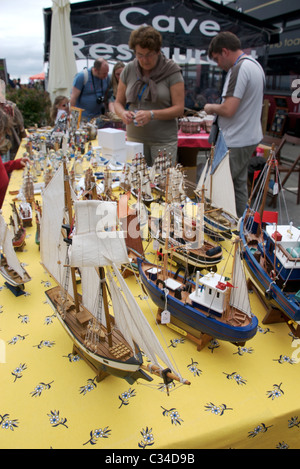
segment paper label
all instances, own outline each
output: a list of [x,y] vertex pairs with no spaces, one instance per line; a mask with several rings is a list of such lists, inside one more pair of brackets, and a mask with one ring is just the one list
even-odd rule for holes
[[163,312],[162,310],[161,317],[161,324],[166,324],[170,323],[171,316],[169,311],[168,310],[164,310]]

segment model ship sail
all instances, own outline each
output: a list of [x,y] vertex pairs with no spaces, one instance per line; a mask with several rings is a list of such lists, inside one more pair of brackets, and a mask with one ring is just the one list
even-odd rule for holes
[[[227,237],[231,237],[231,231],[237,228],[237,218],[234,189],[229,162],[229,151],[222,141],[218,140],[216,147],[211,149],[211,158],[207,160],[197,185],[195,192],[202,201],[205,202],[205,221],[208,228],[220,233]],[[221,139],[222,135],[221,132],[219,138]]]
[[[117,203],[109,201],[85,200],[74,201],[75,217],[75,229],[71,239],[66,244],[62,240],[62,224],[65,219],[64,207],[68,207],[70,221],[73,217],[72,207],[65,165],[63,170],[59,169],[45,190],[42,221],[45,225],[41,231],[42,260],[46,268],[59,279],[62,268],[65,272],[59,286],[46,292],[49,302],[56,312],[59,320],[74,342],[75,351],[80,354],[93,369],[97,370],[99,380],[108,373],[123,377],[131,384],[138,378],[152,380],[142,371],[145,369],[138,341],[144,338],[142,345],[144,352],[152,358],[158,356],[162,359],[166,358],[162,348],[118,270],[118,266],[128,262],[128,257],[123,232],[119,229],[117,217]],[[73,272],[76,268],[80,269],[82,285],[82,295],[78,294]],[[52,213],[56,211],[55,229],[48,235],[46,227],[52,223],[47,219]],[[163,373],[163,368],[157,358],[149,371]],[[65,201],[63,190],[53,191],[59,181],[64,183],[67,197]],[[47,253],[47,241],[54,247],[50,257]],[[48,211],[47,207],[57,195],[55,206]],[[172,378],[184,382],[178,374],[172,374]],[[171,362],[167,360],[166,367],[171,369]],[[150,351],[152,343],[158,348]],[[59,267],[54,266],[58,259]],[[51,242],[51,236],[55,241]]]
[[[269,184],[272,173],[280,188],[281,183],[274,148],[272,148],[268,159],[257,180],[249,199],[248,205],[241,220],[240,227],[240,236],[243,242],[244,252],[243,252],[245,264],[248,270],[251,281],[256,291],[263,300],[268,309],[278,310],[295,322],[300,320],[300,230],[291,223],[286,225],[278,224],[278,212],[269,211],[265,210],[267,196],[269,189]],[[287,207],[285,200],[281,200],[279,206]],[[284,197],[283,190],[279,196]]]
[[0,214],[0,245],[2,248],[0,255],[0,272],[3,276],[11,285],[16,286],[20,286],[27,282],[31,280],[31,279],[27,272],[21,265],[14,250],[13,245],[13,234],[9,229],[1,213]]

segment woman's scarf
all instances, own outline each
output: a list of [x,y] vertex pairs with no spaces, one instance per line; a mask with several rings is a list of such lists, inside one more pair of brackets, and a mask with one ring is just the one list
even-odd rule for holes
[[[138,96],[143,92],[145,99],[156,103],[157,97],[157,83],[163,80],[173,74],[179,72],[181,72],[181,68],[172,60],[167,58],[160,52],[155,68],[151,72],[149,76],[144,76],[142,73],[142,68],[139,63],[136,57],[133,62],[135,67],[137,77],[136,81],[132,87],[127,98],[128,102],[135,102]],[[141,90],[145,87],[144,91]]]

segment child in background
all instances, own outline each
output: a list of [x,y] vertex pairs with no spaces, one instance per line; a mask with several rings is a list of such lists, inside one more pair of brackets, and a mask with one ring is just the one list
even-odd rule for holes
[[67,118],[69,115],[69,100],[67,97],[63,96],[57,96],[51,109],[50,116],[54,124],[55,125],[58,121],[59,120]]

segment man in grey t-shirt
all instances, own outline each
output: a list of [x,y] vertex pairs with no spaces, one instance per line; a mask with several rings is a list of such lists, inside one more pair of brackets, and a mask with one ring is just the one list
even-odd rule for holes
[[223,134],[227,146],[230,150],[230,166],[235,192],[237,216],[241,217],[247,205],[248,195],[247,182],[249,161],[258,143],[262,140],[261,116],[263,100],[264,82],[265,78],[263,70],[259,63],[251,57],[242,52],[240,40],[231,32],[221,32],[211,40],[208,53],[210,58],[217,62],[218,66],[227,72],[222,94],[222,102],[218,104],[206,104],[204,110],[209,114],[216,114],[218,118],[218,124]]

